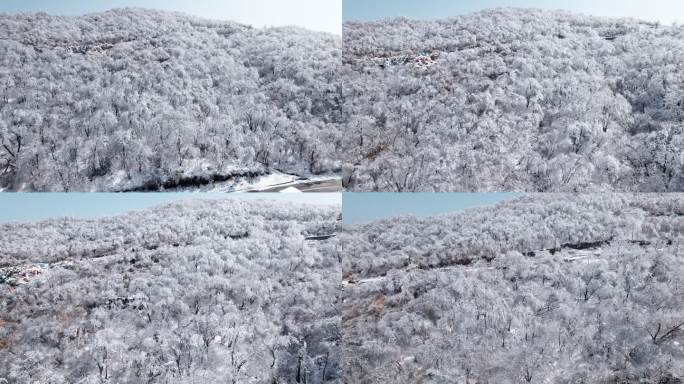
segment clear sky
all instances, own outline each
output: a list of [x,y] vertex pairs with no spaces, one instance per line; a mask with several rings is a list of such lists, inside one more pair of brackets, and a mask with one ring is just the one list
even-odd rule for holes
[[251,25],[256,27],[271,26],[294,25],[313,30],[341,34],[341,18],[342,0],[96,0],[0,0],[0,13],[36,12],[41,11],[56,15],[77,15],[108,10],[113,8],[130,7],[146,8],[181,12],[202,17],[220,20],[229,20]]
[[675,21],[680,24],[684,23],[684,0],[573,0],[569,1],[547,0],[343,0],[343,20],[375,20],[390,17],[397,17],[401,16],[416,19],[436,19],[475,12],[483,9],[503,7],[512,7],[554,9],[562,9],[574,12],[598,16],[617,17],[630,17],[652,21],[659,21],[665,24],[670,24]]
[[374,220],[402,215],[413,215],[419,217],[424,217],[459,212],[468,208],[492,204],[521,195],[514,193],[343,193],[343,223],[348,224],[366,223]]
[[72,217],[85,218],[111,216],[154,206],[173,201],[188,199],[231,199],[254,200],[262,199],[269,200],[288,201],[321,205],[330,205],[341,204],[341,193],[244,193],[134,193],[127,194],[103,193],[0,193],[0,223],[23,222],[29,222],[58,217]]

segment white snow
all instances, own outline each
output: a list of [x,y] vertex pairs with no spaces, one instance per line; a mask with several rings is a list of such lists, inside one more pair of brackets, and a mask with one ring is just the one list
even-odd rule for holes
[[275,187],[293,187],[299,184],[331,180],[339,180],[339,177],[325,176],[300,177],[300,176],[274,171],[272,173],[252,179],[240,179],[236,181],[229,181],[215,184],[208,192],[256,192],[265,191]]
[[295,175],[281,173],[276,171],[267,175],[259,177],[254,180],[242,180],[238,182],[233,190],[235,192],[256,190],[256,191],[270,188],[275,186],[293,183],[297,181],[299,177]]
[[294,187],[290,186],[280,191],[280,193],[304,193],[298,189]]

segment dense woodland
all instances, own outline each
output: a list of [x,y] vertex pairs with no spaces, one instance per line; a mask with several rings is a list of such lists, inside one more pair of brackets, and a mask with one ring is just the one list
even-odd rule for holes
[[340,171],[338,132],[342,131],[339,69],[341,62],[341,39],[336,36],[294,28],[256,29],[235,23],[204,20],[178,14],[136,9],[123,9],[76,17],[57,17],[44,14],[0,15],[0,189],[50,191],[150,189],[192,182],[199,184],[239,177],[252,177],[276,170],[305,175]]
[[44,191],[166,189],[178,186],[189,187],[238,178],[250,178],[276,171],[305,175],[327,173],[342,176],[347,189],[359,191],[684,191],[684,28],[630,20],[619,20],[537,10],[497,9],[439,21],[394,20],[344,23],[344,38],[293,28],[256,29],[234,23],[213,21],[157,11],[124,9],[76,17],[56,17],[45,14],[0,15],[0,189]]
[[351,383],[668,383],[681,383],[684,368],[684,195],[548,195],[524,196],[489,207],[474,208],[463,213],[421,219],[406,217],[381,220],[365,225],[345,226],[339,241],[343,260],[344,297],[342,322],[345,351],[345,381]]
[[397,19],[374,22],[348,22],[344,24],[343,78],[344,110],[348,126],[344,134],[350,162],[344,179],[348,189],[359,191],[611,191],[684,191],[684,28],[630,20],[606,19],[560,12],[516,9],[496,9],[444,20],[424,21]]
[[[34,224],[4,224],[0,229],[0,383],[253,383],[280,384],[341,382],[340,334],[340,264],[331,234],[335,233],[340,208],[258,201],[198,200],[182,202],[110,218],[90,219],[56,219]],[[22,274],[19,279],[7,275]]]

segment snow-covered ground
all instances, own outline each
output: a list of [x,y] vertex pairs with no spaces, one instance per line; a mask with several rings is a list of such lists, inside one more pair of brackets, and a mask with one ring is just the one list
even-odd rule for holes
[[[236,176],[228,180],[200,185],[162,189],[167,192],[222,192],[226,193],[241,192],[279,192],[284,189],[292,187],[304,192],[342,192],[341,177],[335,174],[321,175],[311,175],[301,176],[273,170],[269,173],[259,176]],[[135,191],[146,183],[141,175],[134,174],[129,177],[125,172],[121,171],[100,180],[91,188],[91,192],[104,190],[123,191]],[[216,170],[208,169],[206,164],[196,164],[177,175],[182,178],[205,177]],[[228,168],[221,170],[220,174],[247,174],[260,172],[237,168]]]
[[[327,190],[321,192],[334,192],[342,190],[341,181],[340,177],[334,176],[320,176],[304,177],[275,171],[267,175],[250,179],[244,178],[239,178],[238,180],[216,183],[208,187],[205,191],[214,192],[281,192],[286,189],[293,188],[303,192],[306,189],[313,189],[312,186],[321,185],[319,184],[328,185],[337,190]],[[339,188],[334,187],[339,184]]]
[[274,186],[287,185],[291,185],[296,183],[303,179],[298,176],[294,175],[277,172],[273,172],[273,173],[250,180],[248,179],[241,179],[236,182],[231,183],[229,182],[215,184],[213,187],[213,191],[220,192],[240,192],[266,189]]

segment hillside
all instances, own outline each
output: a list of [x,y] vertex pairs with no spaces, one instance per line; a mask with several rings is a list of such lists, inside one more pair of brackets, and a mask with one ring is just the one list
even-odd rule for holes
[[521,197],[489,207],[474,208],[463,213],[422,219],[407,217],[382,220],[365,225],[345,226],[339,239],[343,260],[344,296],[342,322],[346,360],[345,381],[356,383],[390,382],[395,383],[680,383],[677,378],[684,377],[684,274],[684,195],[560,195],[550,194]]
[[211,21],[178,14],[138,9],[120,9],[77,17],[57,17],[44,14],[0,15],[0,188],[11,190],[46,191],[165,189],[256,177],[277,170],[302,176],[325,173],[337,174],[340,168],[338,143],[333,139],[341,124],[339,71],[342,40],[336,36],[294,28],[256,29],[230,22]]
[[443,20],[427,21],[397,19],[374,22],[347,22],[344,26],[343,69],[345,108],[349,129],[345,135],[349,165],[345,182],[349,189],[361,191],[519,191],[536,192],[615,191],[684,191],[684,28],[630,20],[609,19],[558,12],[523,9],[496,9]]
[[171,204],[110,218],[92,219],[56,219],[34,224],[8,224],[0,226],[0,383],[73,383],[77,382],[128,383],[312,383],[341,382],[340,326],[340,267],[334,239],[340,207],[318,207],[289,203],[223,200],[197,200]]

